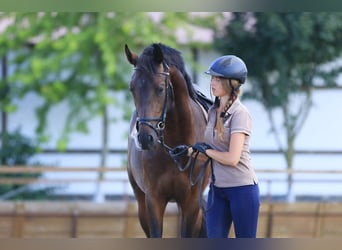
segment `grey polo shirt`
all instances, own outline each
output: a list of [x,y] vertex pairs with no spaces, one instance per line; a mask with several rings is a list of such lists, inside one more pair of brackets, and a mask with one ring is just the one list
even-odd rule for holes
[[240,160],[236,167],[224,165],[214,160],[213,163],[214,174],[216,179],[215,186],[220,187],[232,187],[250,185],[258,183],[258,179],[252,166],[249,146],[252,129],[252,119],[246,107],[237,99],[228,110],[224,118],[218,118],[224,120],[224,141],[219,140],[215,127],[217,117],[216,115],[217,107],[212,106],[209,110],[208,117],[208,122],[205,133],[205,141],[216,150],[221,151],[229,151],[229,147],[231,134],[240,132],[246,134],[245,140]]

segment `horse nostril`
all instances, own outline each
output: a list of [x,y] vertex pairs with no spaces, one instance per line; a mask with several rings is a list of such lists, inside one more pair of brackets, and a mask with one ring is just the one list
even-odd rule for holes
[[141,145],[142,149],[148,149],[152,146],[154,141],[154,137],[151,135],[147,133],[139,133],[137,139],[138,137],[138,140]]

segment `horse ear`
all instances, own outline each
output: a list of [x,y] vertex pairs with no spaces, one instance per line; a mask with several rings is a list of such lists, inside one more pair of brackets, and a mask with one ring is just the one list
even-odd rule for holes
[[153,44],[153,56],[156,63],[161,64],[163,62],[164,58],[162,50],[159,44]]
[[130,49],[129,49],[127,44],[125,44],[125,52],[127,59],[132,65],[136,66],[138,57],[135,53],[131,52]]

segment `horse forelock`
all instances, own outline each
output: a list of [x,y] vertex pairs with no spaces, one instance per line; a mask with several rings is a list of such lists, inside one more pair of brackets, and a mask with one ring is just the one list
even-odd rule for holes
[[[163,53],[164,62],[170,66],[174,66],[183,76],[185,80],[190,97],[195,100],[197,96],[197,94],[192,84],[191,76],[186,72],[184,61],[180,52],[175,49],[160,43],[156,45],[158,45],[161,49]],[[136,66],[136,70],[140,70],[146,73],[154,74],[157,73],[157,65],[154,59],[153,51],[154,49],[153,44],[144,49],[141,55],[139,56],[138,61]]]

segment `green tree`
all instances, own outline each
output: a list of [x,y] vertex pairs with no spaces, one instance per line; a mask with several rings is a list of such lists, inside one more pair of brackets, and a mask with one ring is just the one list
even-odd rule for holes
[[[27,93],[35,93],[42,103],[36,111],[38,122],[37,132],[40,142],[44,143],[49,140],[47,117],[53,107],[63,102],[68,103],[68,110],[65,110],[67,118],[64,128],[57,145],[60,150],[66,149],[69,136],[72,132],[88,132],[87,122],[96,116],[102,117],[103,125],[101,166],[106,166],[106,157],[108,153],[109,123],[123,118],[128,120],[133,106],[121,101],[118,96],[123,95],[129,100],[128,84],[131,73],[131,67],[126,61],[123,50],[125,42],[134,50],[139,50],[153,42],[161,42],[178,48],[175,36],[176,29],[187,24],[206,26],[215,24],[213,15],[201,16],[196,17],[187,13],[163,13],[157,19],[149,13],[116,13],[53,13],[3,13],[0,18],[4,28],[0,37],[0,54],[14,70],[2,78],[0,89],[0,104],[3,112],[12,112],[16,110],[15,100],[23,98]],[[111,117],[107,110],[110,104],[123,112],[121,117]]]
[[[176,47],[175,30],[186,23],[198,23],[204,26],[204,18],[191,17],[186,13],[164,13],[158,21],[154,20],[149,13],[128,13],[18,13],[2,14],[0,21],[7,23],[0,39],[0,56],[6,56],[8,62],[14,69],[1,84],[2,96],[7,98],[1,98],[1,109],[7,112],[13,112],[16,108],[14,100],[22,98],[28,93],[35,93],[43,101],[37,111],[39,121],[37,131],[42,141],[48,140],[46,117],[52,107],[64,101],[68,102],[70,109],[65,111],[68,115],[64,131],[58,143],[59,149],[65,149],[71,131],[87,132],[87,121],[95,115],[105,116],[107,105],[114,105],[126,109],[120,105],[125,105],[116,100],[115,95],[119,92],[129,95],[127,90],[128,78],[131,72],[131,68],[124,58],[123,47],[126,42],[134,49],[139,49],[153,42],[162,42]],[[214,18],[207,16],[206,21]],[[130,113],[123,118],[128,119]]]
[[[288,169],[292,170],[295,151],[295,140],[301,129],[307,117],[312,106],[312,91],[317,83],[327,87],[336,86],[336,77],[341,70],[341,66],[331,65],[326,65],[341,57],[342,45],[342,13],[233,13],[229,23],[222,32],[216,34],[215,47],[221,52],[227,54],[237,54],[248,64],[249,74],[250,90],[245,92],[244,97],[253,98],[260,102],[267,112],[271,129],[275,136],[280,150],[284,155]],[[291,199],[292,175],[288,174],[288,198]],[[282,114],[281,122],[275,119],[275,112]]]
[[[18,129],[14,133],[0,133],[0,139],[5,139],[7,143],[5,147],[1,147],[0,154],[1,164],[3,165],[10,166],[14,168],[19,165],[20,166],[30,165],[39,166],[40,164],[39,162],[35,162],[32,160],[33,156],[37,153],[37,147],[35,141],[22,135]],[[22,199],[27,200],[35,200],[44,199],[55,189],[50,187],[42,188],[31,188],[29,184],[14,184],[11,183],[7,184],[0,184],[0,199],[3,200],[9,199],[14,200]],[[33,179],[38,178],[42,175],[39,173],[0,173],[0,179],[2,178],[19,179],[24,178]]]

